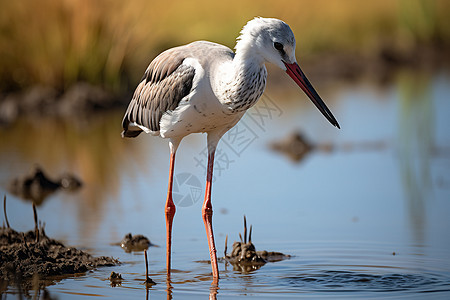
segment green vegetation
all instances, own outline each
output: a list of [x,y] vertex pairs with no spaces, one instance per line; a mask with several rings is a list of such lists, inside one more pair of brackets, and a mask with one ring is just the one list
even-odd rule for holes
[[356,52],[369,55],[383,45],[409,50],[419,44],[448,45],[450,40],[450,0],[386,0],[370,1],[348,0],[283,0],[275,1],[263,0],[245,1],[231,0],[218,2],[203,0],[177,1],[122,0],[38,0],[0,1],[0,91],[20,89],[35,84],[50,85],[62,91],[76,81],[86,81],[120,92],[134,87],[150,60],[159,52],[169,47],[200,39],[212,40],[233,47],[238,33],[244,23],[255,16],[276,17],[285,20],[295,32],[298,42],[297,56],[303,56],[323,52]]

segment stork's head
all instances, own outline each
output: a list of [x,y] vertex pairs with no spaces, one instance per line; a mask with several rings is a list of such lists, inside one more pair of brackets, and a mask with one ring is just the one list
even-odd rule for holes
[[292,63],[296,62],[295,55],[295,47],[296,43],[294,35],[289,26],[284,22],[280,20],[272,18],[262,18],[258,17],[248,22],[243,28],[235,51],[239,52],[239,47],[251,47],[254,52],[262,57],[265,61],[270,62],[278,66],[282,69],[287,70],[283,62]]
[[236,46],[236,53],[241,52],[260,56],[264,61],[272,63],[276,65],[283,70],[295,81],[332,125],[340,128],[339,124],[311,84],[300,68],[296,60],[295,53],[296,41],[293,33],[289,26],[284,22],[280,20],[272,18],[262,18],[258,17],[250,21],[243,27]]

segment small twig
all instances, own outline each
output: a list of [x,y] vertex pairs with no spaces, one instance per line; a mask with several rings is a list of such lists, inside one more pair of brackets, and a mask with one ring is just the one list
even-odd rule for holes
[[41,223],[40,221],[40,235],[44,236],[44,237],[46,236],[45,229],[46,224],[45,222]]
[[34,201],[32,205],[33,209],[34,218],[35,226],[35,236],[36,242],[39,242],[39,235],[38,220],[36,207]]
[[241,243],[243,243],[243,241],[241,233],[239,233],[239,238],[240,236]]
[[4,210],[4,214],[6,222],[7,228],[10,229],[10,225],[8,221],[6,207],[6,193],[4,196],[3,206]]
[[22,231],[21,236],[23,240],[24,244],[24,245],[28,253],[32,253],[31,252],[28,246],[25,235]]
[[246,217],[244,214],[244,243],[247,243],[247,226]]
[[227,245],[228,235],[226,235],[225,242],[224,257],[228,256],[227,255]]
[[144,250],[145,261],[146,269],[146,278],[145,283],[147,287],[151,286],[155,284],[157,284],[149,277],[148,273],[149,274],[148,262],[147,255],[147,250]]
[[249,236],[249,243],[251,243],[252,229],[252,225],[250,225]]
[[145,261],[146,269],[146,282],[149,276],[148,275],[149,272],[148,271],[148,261],[147,254],[147,250],[144,250]]

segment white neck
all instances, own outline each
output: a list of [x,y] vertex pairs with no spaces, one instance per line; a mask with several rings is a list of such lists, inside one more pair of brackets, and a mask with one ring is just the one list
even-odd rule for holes
[[237,43],[235,47],[235,52],[236,54],[234,60],[238,63],[242,61],[250,62],[260,66],[261,67],[265,64],[265,60],[262,56],[257,49],[258,49],[257,45],[258,41],[256,41],[248,36],[243,36],[241,35],[238,39]]
[[267,74],[264,58],[261,56],[247,39],[240,39],[236,46],[236,53],[234,59],[226,63],[222,67],[223,71],[219,77],[220,79],[216,87],[216,94],[222,104],[226,105],[231,112],[238,112],[243,111],[254,105],[264,91]]

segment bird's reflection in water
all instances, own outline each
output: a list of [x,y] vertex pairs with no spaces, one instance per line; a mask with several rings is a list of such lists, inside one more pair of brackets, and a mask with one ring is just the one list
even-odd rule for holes
[[[211,285],[209,289],[209,299],[217,299],[217,296],[219,288],[219,278],[213,278]],[[166,282],[166,286],[167,300],[169,300],[173,299],[173,288],[172,281],[170,276],[168,276]],[[147,299],[149,299],[149,290],[147,287],[146,298]]]

